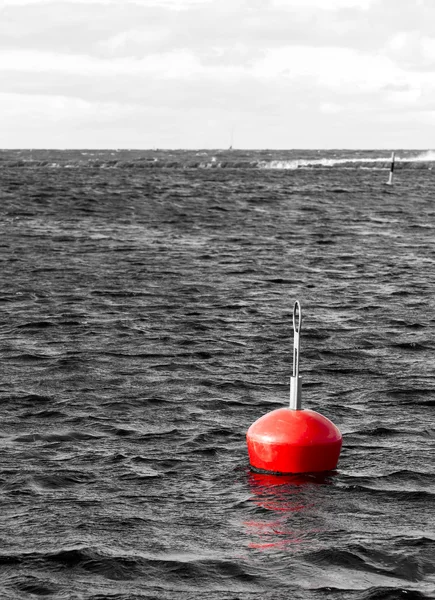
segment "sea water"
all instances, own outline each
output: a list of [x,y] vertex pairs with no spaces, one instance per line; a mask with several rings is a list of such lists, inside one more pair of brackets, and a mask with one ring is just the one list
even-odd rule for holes
[[[382,151],[4,151],[0,153],[0,490],[0,598],[137,599],[235,599],[371,600],[435,598],[435,177],[433,152],[397,151],[394,186],[387,186],[391,152]],[[303,311],[301,346],[302,405],[328,416],[343,432],[343,450],[335,473],[278,477],[250,472],[244,435],[251,423],[266,412],[288,404],[292,358],[292,309],[298,299]]]

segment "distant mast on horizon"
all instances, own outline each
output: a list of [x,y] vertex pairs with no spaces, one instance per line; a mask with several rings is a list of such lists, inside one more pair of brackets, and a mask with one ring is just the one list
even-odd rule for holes
[[229,151],[233,150],[233,145],[234,131],[234,127],[231,128],[230,141]]

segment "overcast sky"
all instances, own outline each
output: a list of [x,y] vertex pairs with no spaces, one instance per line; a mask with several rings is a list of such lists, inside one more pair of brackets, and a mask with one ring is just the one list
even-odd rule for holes
[[435,147],[435,0],[0,0],[0,148],[226,148],[232,142],[235,148],[431,148]]

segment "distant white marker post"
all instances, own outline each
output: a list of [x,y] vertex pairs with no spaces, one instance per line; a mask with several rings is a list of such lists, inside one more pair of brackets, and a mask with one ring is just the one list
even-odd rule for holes
[[395,158],[395,153],[393,150],[391,158],[391,164],[390,168],[389,179],[387,183],[387,185],[393,185],[393,177]]

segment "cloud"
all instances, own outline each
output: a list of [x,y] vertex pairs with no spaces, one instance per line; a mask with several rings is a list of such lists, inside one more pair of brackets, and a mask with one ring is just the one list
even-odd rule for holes
[[[376,88],[383,85],[391,78],[397,76],[397,69],[390,60],[382,57],[363,54],[349,49],[337,48],[309,48],[302,46],[287,46],[287,47],[269,50],[264,58],[257,63],[255,70],[259,76],[268,78],[284,76],[292,79],[305,78],[311,78],[318,83],[332,87],[359,84],[360,90]],[[342,91],[346,91],[346,87],[342,87]]]
[[107,60],[85,55],[61,55],[53,53],[23,50],[13,50],[11,51],[0,51],[0,72],[56,72],[63,77],[74,75],[87,77],[92,76],[106,77],[129,74],[133,76],[153,74],[161,78],[167,78],[174,77],[178,79],[183,79],[201,71],[201,67],[194,55],[188,52],[178,51],[156,55],[150,55],[140,59],[126,58],[119,58],[111,60]]
[[[126,143],[162,137],[169,145],[184,138],[205,144],[207,134],[218,140],[229,123],[237,121],[245,139],[262,146],[272,139],[284,145],[288,127],[303,141],[314,143],[316,132],[307,133],[311,126],[328,138],[336,131],[342,131],[342,144],[353,128],[358,130],[361,139],[378,138],[380,123],[407,118],[420,111],[419,123],[432,122],[431,101],[434,93],[435,41],[431,24],[435,16],[435,2],[396,0],[393,8],[390,0],[0,0],[0,70],[5,114],[14,115],[16,131],[29,121],[32,112],[48,131],[57,122],[66,140],[72,131],[95,131],[101,124],[100,143],[109,143],[102,130],[106,127]],[[12,137],[15,133],[3,119]],[[45,135],[42,124],[37,135]],[[412,128],[402,127],[408,134]]]
[[314,7],[320,11],[334,11],[352,8],[367,10],[379,0],[273,0],[272,2],[273,6],[282,7],[289,9],[293,9],[297,8],[302,9],[309,7]]
[[98,43],[97,48],[105,53],[113,55],[125,55],[129,56],[138,54],[138,49],[143,49],[171,45],[171,32],[169,28],[161,28],[134,29],[119,32],[109,38]]
[[[38,6],[47,7],[65,5],[82,5],[91,6],[89,5],[120,6],[119,0],[0,0],[0,8],[13,7],[19,7]],[[155,7],[174,10],[176,11],[185,10],[197,6],[211,4],[215,0],[122,0],[122,5],[134,5],[149,8]]]
[[0,45],[7,48],[10,43],[20,48],[28,47],[64,51],[74,50],[90,54],[107,52],[113,55],[123,55],[129,52],[137,56],[144,52],[183,49],[197,50],[205,56],[210,55],[210,48],[217,47],[228,53],[236,46],[241,46],[253,53],[259,53],[265,48],[291,44],[322,46],[363,46],[377,43],[381,35],[361,7],[375,0],[290,0],[280,3],[275,0],[170,0],[156,2],[148,0],[75,0],[50,2],[46,0],[7,0],[7,7],[0,20]]
[[[74,77],[79,90],[81,81],[89,81],[90,77],[96,85],[100,85],[109,80],[115,88],[119,88],[119,80],[126,82],[120,92],[129,97],[128,86],[151,86],[153,82],[171,80],[185,87],[195,81],[221,85],[225,82],[234,86],[238,90],[250,80],[268,86],[272,81],[283,82],[288,81],[302,89],[317,88],[320,94],[329,90],[339,93],[344,97],[357,94],[362,95],[374,92],[386,93],[388,98],[397,104],[402,99],[405,105],[418,100],[424,90],[434,92],[435,82],[430,72],[420,71],[411,72],[396,63],[387,55],[374,55],[350,49],[326,47],[287,46],[265,50],[260,56],[252,56],[245,62],[205,61],[191,50],[180,50],[146,55],[140,58],[128,56],[110,59],[80,54],[70,55],[41,51],[17,50],[0,50],[0,72],[16,76],[21,72],[23,80],[35,81],[28,75],[37,73],[41,76],[55,74],[60,80]],[[88,89],[91,95],[95,86]]]
[[106,121],[121,113],[131,113],[136,107],[110,102],[91,102],[81,99],[55,95],[33,94],[29,95],[0,93],[0,113],[2,117],[6,121],[12,118],[22,118],[23,113],[28,115],[28,120],[35,123],[41,117],[54,123],[71,119]]
[[388,57],[370,55],[343,48],[309,48],[302,46],[289,46],[267,50],[263,55],[246,65],[203,64],[194,52],[186,50],[180,50],[156,54],[149,54],[141,58],[129,57],[106,59],[84,55],[61,55],[53,53],[22,50],[0,51],[0,72],[34,72],[43,73],[56,72],[62,77],[74,75],[80,77],[99,77],[103,78],[121,76],[141,77],[148,76],[160,79],[190,80],[194,78],[202,79],[206,78],[219,80],[246,77],[268,81],[272,79],[285,78],[295,81],[308,82],[331,88],[340,88],[344,94],[356,85],[360,93],[383,88],[389,84],[407,84],[413,78],[391,61]]
[[343,106],[342,105],[331,102],[322,102],[319,108],[322,113],[329,114],[335,114],[339,113],[343,110]]
[[386,51],[388,55],[398,62],[405,68],[413,70],[419,69],[420,70],[433,69],[435,66],[435,37],[431,37],[424,35],[417,31],[404,31],[396,33],[389,38],[386,44]]

